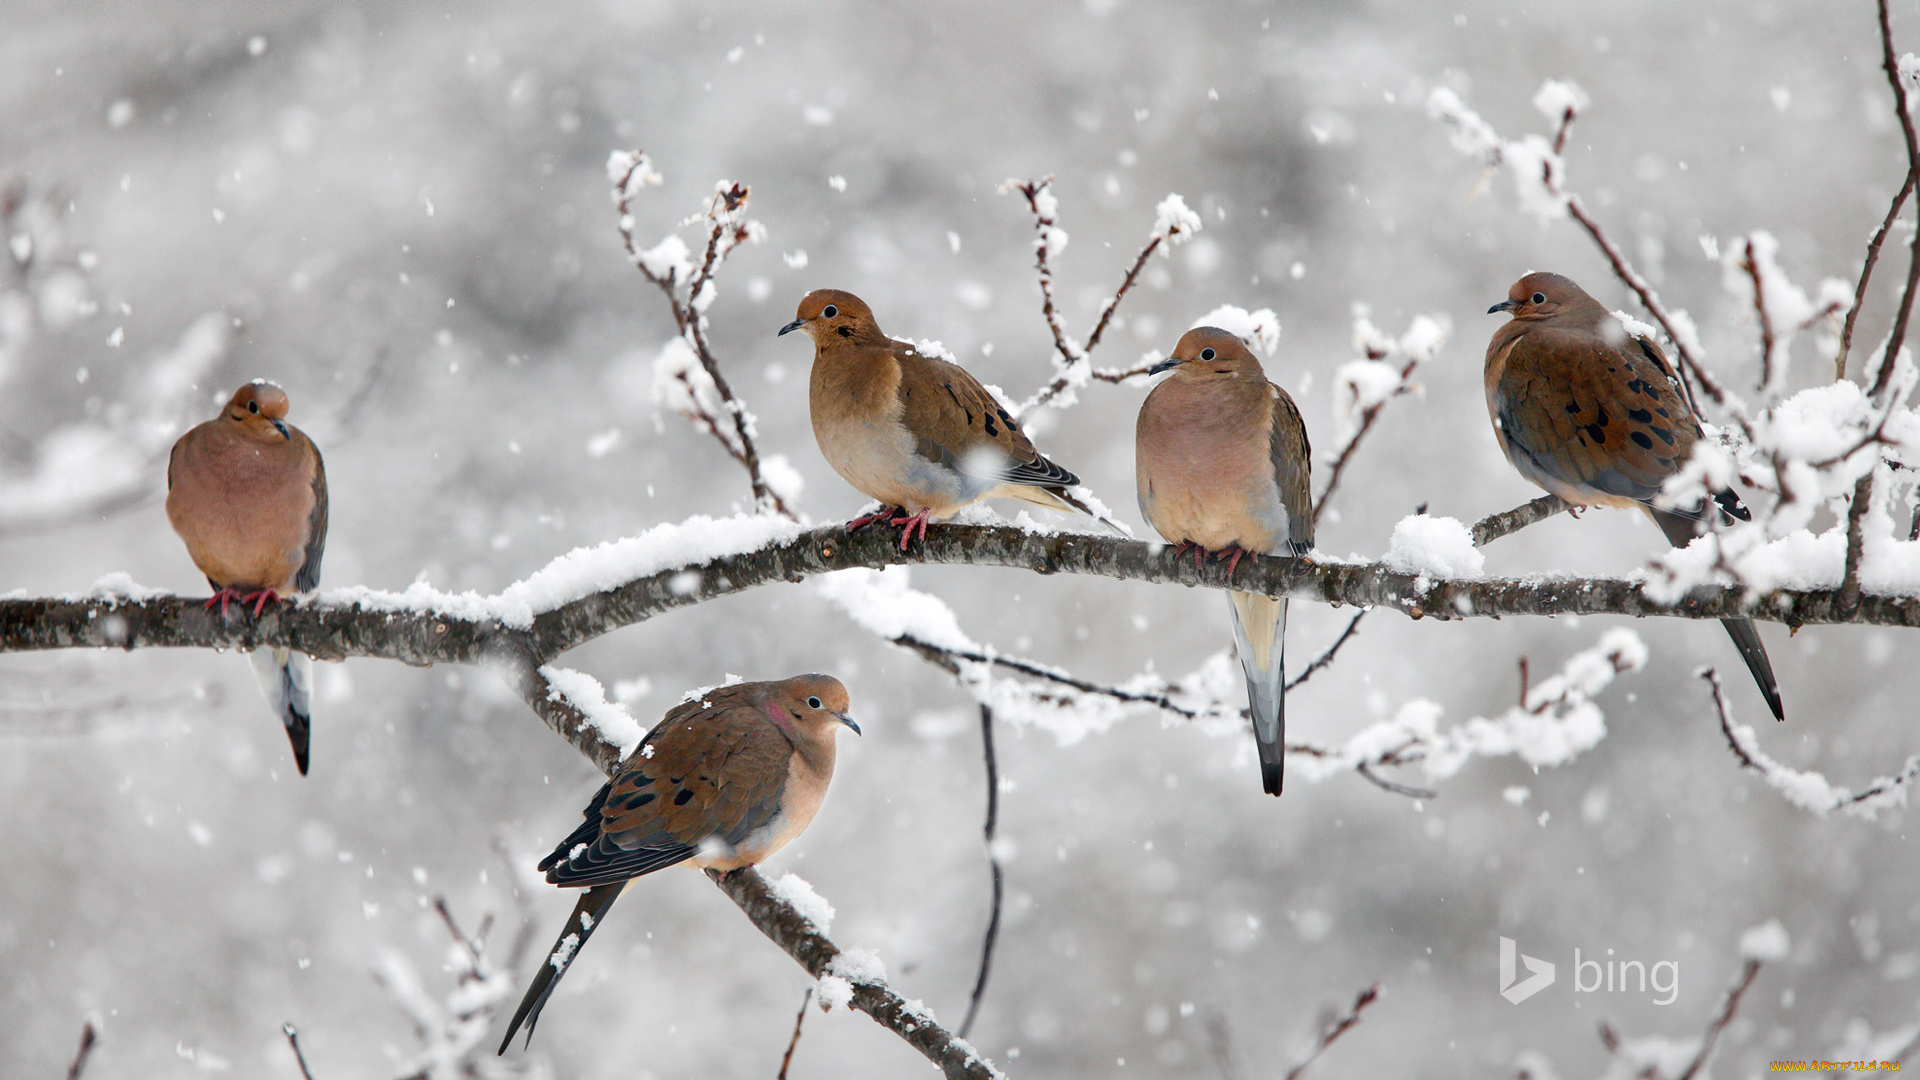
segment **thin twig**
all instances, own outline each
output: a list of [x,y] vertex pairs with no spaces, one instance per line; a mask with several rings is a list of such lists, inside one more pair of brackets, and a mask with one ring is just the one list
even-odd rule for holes
[[[1051,401],[1071,386],[1077,365],[1090,365],[1090,357],[1111,324],[1118,307],[1136,283],[1150,257],[1172,236],[1183,235],[1185,227],[1175,223],[1167,234],[1151,234],[1123,275],[1119,288],[1102,304],[1094,325],[1083,342],[1075,342],[1067,332],[1054,297],[1052,268],[1050,262],[1051,233],[1057,226],[1056,217],[1040,208],[1041,195],[1049,190],[1054,178],[1050,176],[1010,185],[1025,197],[1035,218],[1035,267],[1043,302],[1041,311],[1050,331],[1058,357],[1056,378],[1020,406],[1023,412]],[[1147,372],[1151,365],[1140,365],[1126,370],[1110,369],[1088,370],[1092,379],[1115,384]]]
[[283,1032],[288,1041],[296,1060],[301,1074],[304,1080],[314,1080],[313,1076],[299,1042],[298,1033],[294,1024],[290,1022],[285,1022],[282,1027]]
[[1315,673],[1331,664],[1336,654],[1347,641],[1354,636],[1360,623],[1371,609],[1361,609],[1352,619],[1344,630],[1322,654],[1310,663],[1295,677],[1284,684],[1283,693],[1288,693],[1305,682]]
[[[1916,134],[1894,47],[1887,0],[1877,0],[1877,10],[1882,49],[1882,67],[1888,79],[1895,100],[1895,112],[1901,127],[1908,158],[1907,184],[1910,188],[1920,174],[1920,138]],[[1920,229],[1916,229],[1910,252],[1909,272],[1880,366],[1870,394],[1877,398],[1885,391],[1893,373],[1895,359],[1904,343],[1908,323],[1920,283]]]
[[1770,314],[1765,299],[1765,286],[1751,235],[1744,242],[1744,254],[1740,266],[1749,274],[1754,290],[1754,304],[1760,333],[1761,369],[1759,388],[1763,392],[1772,384],[1774,351],[1776,342]]
[[802,1033],[802,1027],[815,990],[810,984],[806,989],[801,1006],[798,1011],[790,1040],[783,1056],[776,1080],[787,1080],[788,1070]]
[[1857,480],[1854,486],[1848,511],[1844,571],[1837,602],[1840,611],[1844,613],[1857,610],[1861,598],[1860,567],[1864,549],[1863,521],[1872,500],[1874,474],[1871,469]]
[[1361,991],[1348,1012],[1331,1020],[1323,1025],[1317,1044],[1307,1056],[1295,1064],[1285,1075],[1284,1080],[1295,1080],[1341,1036],[1359,1022],[1362,1011],[1378,999],[1380,990],[1377,983]]
[[[917,653],[952,676],[961,674],[960,661],[997,666],[1084,692],[1136,704],[1148,705],[1189,720],[1201,718],[1202,711],[1176,703],[1169,694],[1134,691],[1097,683],[1024,659],[937,645],[908,633],[888,640]],[[1356,764],[1355,770],[1362,778],[1388,792],[1418,800],[1438,797],[1435,791],[1390,782],[1371,771],[1371,767],[1405,764],[1398,756],[1405,747]],[[1356,615],[1336,641],[1295,679],[1285,685],[1288,692],[1331,662],[1335,654],[1355,633],[1364,610]],[[1323,759],[1333,753],[1325,748],[1303,743],[1287,743],[1285,752]],[[1248,710],[1240,709],[1239,716],[1248,717]]]
[[96,1028],[90,1019],[84,1022],[77,1050],[67,1073],[67,1080],[79,1080],[83,1072],[96,1041],[97,1035]]
[[980,712],[987,791],[986,815],[983,832],[991,874],[992,896],[991,914],[984,937],[977,977],[965,1017],[957,1030],[960,1038],[967,1038],[980,1008],[1000,927],[1003,901],[1003,869],[995,847],[997,828],[999,777],[993,732],[993,716],[990,708],[982,702]]
[[635,240],[630,201],[634,174],[651,165],[644,153],[636,150],[615,185],[618,230],[630,261],[646,279],[660,289],[667,300],[677,329],[693,350],[731,418],[731,437],[722,430],[719,419],[708,415],[689,385],[687,390],[695,413],[688,418],[707,430],[747,472],[755,503],[791,519],[795,516],[765,480],[752,432],[754,419],[730,387],[707,340],[699,296],[709,285],[726,253],[752,235],[750,228],[732,217],[746,206],[751,188],[736,182],[718,190],[709,202],[706,215],[709,227],[703,258],[687,283],[688,292],[684,303],[678,293],[677,273],[656,274],[646,263]]
[[1359,427],[1338,453],[1330,470],[1327,485],[1315,502],[1312,518],[1314,523],[1318,523],[1341,479],[1347,466],[1358,446],[1371,429],[1386,404],[1393,399],[1410,392],[1411,388],[1407,381],[1423,358],[1416,356],[1409,359],[1399,373],[1399,383],[1389,397],[1364,409]]
[[[1776,788],[1787,790],[1797,786],[1797,777],[1779,775],[1781,766],[1758,750],[1757,746],[1750,750],[1742,736],[1754,737],[1751,728],[1736,728],[1731,716],[1731,710],[1716,670],[1708,666],[1697,673],[1709,683],[1721,731],[1740,766],[1758,773]],[[1876,782],[1856,794],[1835,786],[1816,774],[1811,777],[1820,781],[1830,800],[1823,805],[1812,803],[1803,798],[1793,798],[1795,803],[1816,813],[1857,807],[1876,802],[1882,805],[1905,805],[1905,793],[1895,795],[1896,789],[1908,788],[1920,779],[1920,754],[1909,758],[1901,770],[1892,776],[1879,778]]]
[[1473,544],[1477,547],[1570,509],[1570,505],[1556,495],[1546,494],[1511,510],[1486,516],[1472,527]]
[[1607,236],[1597,221],[1587,211],[1577,195],[1567,194],[1569,214],[1583,226],[1607,258],[1617,277],[1633,291],[1645,310],[1651,314],[1675,346],[1678,368],[1690,407],[1697,415],[1700,411],[1691,380],[1697,380],[1701,389],[1718,404],[1727,405],[1727,395],[1702,367],[1649,285],[1631,266],[1622,252]]
[[1745,960],[1742,972],[1727,994],[1720,1012],[1709,1025],[1703,1036],[1700,1047],[1694,1058],[1676,1080],[1693,1080],[1705,1066],[1719,1037],[1734,1017],[1742,998],[1754,981],[1763,964],[1761,960],[1750,957]]

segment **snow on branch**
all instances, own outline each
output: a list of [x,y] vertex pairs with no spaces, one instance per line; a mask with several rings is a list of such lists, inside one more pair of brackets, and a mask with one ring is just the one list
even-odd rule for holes
[[618,229],[630,261],[666,298],[679,335],[663,347],[654,369],[654,401],[674,409],[700,430],[709,434],[747,471],[755,506],[792,518],[787,500],[797,495],[797,488],[777,481],[793,479],[793,471],[769,458],[765,468],[755,443],[756,419],[726,380],[708,340],[707,311],[718,295],[716,277],[723,261],[739,244],[762,240],[767,232],[761,223],[746,216],[750,187],[722,179],[691,223],[704,223],[706,233],[703,252],[698,262],[681,236],[671,233],[650,249],[639,248],[630,203],[640,191],[663,182],[646,153],[635,151],[613,151],[606,165],[618,218]]
[[1353,343],[1362,357],[1342,365],[1335,374],[1334,403],[1335,442],[1327,485],[1314,505],[1314,519],[1317,524],[1361,440],[1366,436],[1389,400],[1419,390],[1410,380],[1416,368],[1436,356],[1450,332],[1450,321],[1444,316],[1417,315],[1402,335],[1396,339],[1379,330],[1371,321],[1365,305],[1354,306]]
[[1722,732],[1740,765],[1759,774],[1769,786],[1794,806],[1820,816],[1836,811],[1873,821],[1881,811],[1907,806],[1909,789],[1920,774],[1920,754],[1911,755],[1897,774],[1877,778],[1858,794],[1836,785],[1818,772],[1792,769],[1761,751],[1757,734],[1751,726],[1733,723],[1730,707],[1714,668],[1706,667],[1696,673],[1710,685]]
[[1068,331],[1054,298],[1052,260],[1067,246],[1068,234],[1058,226],[1058,201],[1052,190],[1053,176],[1032,180],[1007,179],[1000,191],[1018,191],[1026,200],[1035,220],[1035,265],[1042,302],[1042,312],[1055,344],[1054,379],[1014,411],[1019,414],[1050,403],[1063,409],[1076,403],[1078,389],[1093,379],[1114,383],[1145,373],[1147,364],[1123,371],[1093,369],[1089,358],[1114,318],[1117,309],[1156,250],[1164,256],[1202,229],[1201,219],[1177,193],[1169,193],[1156,207],[1156,220],[1146,240],[1113,295],[1102,303],[1094,325],[1083,342],[1076,342]]
[[[1273,557],[1241,564],[1230,580],[1225,562],[1195,566],[1161,545],[1090,534],[1030,531],[1006,525],[942,524],[906,554],[877,529],[848,536],[838,524],[792,533],[782,529],[735,553],[653,563],[648,548],[614,546],[632,561],[623,567],[613,555],[595,571],[600,582],[592,591],[549,608],[534,608],[510,595],[445,594],[420,585],[400,594],[357,588],[324,590],[307,600],[281,602],[258,619],[222,618],[204,609],[201,600],[138,587],[113,574],[87,594],[43,597],[0,596],[0,652],[105,647],[291,648],[325,660],[373,656],[412,664],[540,662],[603,634],[678,609],[778,581],[798,582],[830,571],[917,563],[980,565],[1255,592],[1307,601],[1393,608],[1411,617],[1460,618],[1524,615],[1603,614],[1716,619],[1743,615],[1793,626],[1838,623],[1920,626],[1920,546],[1889,540],[1869,563],[1877,572],[1853,611],[1842,611],[1838,590],[1787,586],[1756,592],[1726,583],[1706,582],[1676,597],[1662,593],[1639,578],[1501,577],[1452,578],[1392,569],[1381,562]],[[575,555],[564,557],[540,573],[569,581]],[[662,544],[676,540],[676,527],[662,527],[657,537]],[[526,613],[523,620],[501,618],[502,610]],[[732,518],[748,526],[767,518]]]

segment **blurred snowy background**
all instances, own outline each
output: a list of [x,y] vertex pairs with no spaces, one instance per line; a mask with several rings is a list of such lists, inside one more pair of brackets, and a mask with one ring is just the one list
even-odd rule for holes
[[[1510,137],[1548,127],[1528,102],[1544,78],[1573,78],[1594,98],[1568,149],[1570,181],[1671,303],[1694,314],[1717,372],[1750,388],[1757,368],[1751,312],[1727,294],[1701,240],[1770,228],[1796,282],[1851,276],[1903,170],[1869,5],[1731,1],[1517,6],[1493,2],[718,4],[82,3],[10,0],[0,41],[0,168],[9,252],[0,262],[0,590],[77,591],[116,569],[156,588],[205,589],[162,513],[165,448],[248,377],[278,379],[328,460],[333,516],[323,584],[496,590],[571,548],[746,501],[742,471],[651,396],[652,361],[674,332],[663,303],[620,253],[603,165],[613,148],[644,147],[668,181],[635,204],[643,242],[694,212],[720,176],[747,181],[770,238],[733,255],[711,312],[713,341],[763,437],[807,482],[797,507],[817,522],[847,517],[862,502],[819,459],[804,412],[807,345],[773,336],[809,287],[857,290],[895,336],[939,338],[980,376],[1022,398],[1050,377],[1023,201],[999,183],[1053,173],[1071,243],[1055,263],[1069,326],[1083,334],[1171,190],[1184,194],[1206,231],[1152,268],[1095,362],[1127,366],[1221,303],[1276,309],[1285,331],[1268,371],[1298,397],[1317,446],[1331,446],[1333,371],[1353,356],[1353,305],[1391,334],[1432,313],[1452,338],[1363,447],[1319,532],[1322,550],[1376,556],[1415,504],[1469,521],[1534,496],[1493,445],[1479,379],[1491,304],[1528,268],[1565,271],[1615,308],[1631,302],[1571,222],[1544,228],[1516,211],[1511,184],[1454,153],[1422,103],[1446,85]],[[1422,804],[1344,776],[1262,797],[1245,736],[1216,737],[1142,713],[1066,746],[1046,731],[1000,731],[1009,907],[976,1042],[1017,1076],[1275,1076],[1309,1045],[1319,1016],[1377,980],[1386,994],[1314,1074],[1500,1077],[1533,1048],[1572,1078],[1604,1072],[1603,1018],[1628,1035],[1698,1036],[1737,967],[1740,932],[1777,916],[1794,945],[1759,977],[1716,1062],[1726,1076],[1911,1033],[1920,989],[1920,870],[1903,811],[1870,822],[1804,815],[1735,765],[1694,668],[1717,664],[1744,722],[1766,715],[1718,626],[1636,622],[1653,659],[1602,694],[1610,736],[1561,769],[1477,760]],[[370,973],[411,969],[429,999],[453,990],[449,939],[430,903],[441,892],[469,930],[491,911],[502,945],[521,920],[512,889],[572,824],[600,778],[487,673],[362,661],[320,666],[311,779],[301,780],[239,657],[157,651],[0,656],[0,1078],[58,1075],[90,1014],[103,1023],[95,1075],[297,1077],[279,1025],[295,1021],[317,1078],[386,1075],[421,1049],[410,1019]],[[862,724],[819,821],[768,869],[798,871],[838,907],[835,940],[879,949],[900,989],[957,1024],[971,986],[988,900],[976,711],[943,674],[863,633],[811,586],[766,588],[619,632],[567,656],[655,718],[689,686],[823,669],[847,680]],[[573,1077],[773,1076],[807,978],[705,881],[674,871],[634,889],[561,988],[533,1042],[534,1067]],[[1222,603],[1204,592],[952,567],[914,572],[981,640],[1097,678],[1187,673],[1228,644]],[[1384,612],[1289,704],[1295,737],[1330,743],[1423,697],[1455,723],[1508,708],[1522,655],[1549,674],[1618,620],[1413,622]],[[1759,730],[1769,753],[1857,788],[1916,750],[1920,667],[1910,632],[1766,626],[1791,721]],[[1092,386],[1035,437],[1139,530],[1131,492],[1135,387]],[[1488,571],[1627,572],[1664,546],[1639,514],[1560,517],[1488,547]],[[813,1015],[792,1076],[914,1076],[924,1063],[861,1015]],[[1573,991],[1572,953],[1679,964],[1679,995]],[[1560,966],[1558,984],[1517,1006],[1497,993],[1498,936]],[[1289,642],[1296,667],[1330,641],[1352,613],[1296,603]],[[1910,234],[1897,233],[1869,300],[1860,347],[1884,334]],[[537,951],[573,897],[530,887]],[[1792,385],[1828,377],[1811,342],[1801,342]],[[1920,47],[1915,4],[1899,0],[1903,47]]]

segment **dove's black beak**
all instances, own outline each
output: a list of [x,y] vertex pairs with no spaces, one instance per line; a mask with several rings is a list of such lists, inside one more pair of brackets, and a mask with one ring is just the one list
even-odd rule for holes
[[1509,298],[1493,305],[1487,311],[1488,314],[1506,312],[1511,310],[1519,304]]
[[1180,365],[1183,361],[1176,357],[1170,357],[1156,364],[1148,370],[1148,375],[1156,375],[1170,370]]
[[275,429],[278,430],[285,440],[290,441],[291,436],[287,425],[282,420],[274,419],[269,421]]
[[803,327],[807,320],[803,318],[799,318],[787,324],[779,330],[776,336],[783,336],[788,333]]
[[858,735],[862,734],[861,728],[853,718],[848,715],[841,713],[835,713],[834,715],[846,726],[853,730]]

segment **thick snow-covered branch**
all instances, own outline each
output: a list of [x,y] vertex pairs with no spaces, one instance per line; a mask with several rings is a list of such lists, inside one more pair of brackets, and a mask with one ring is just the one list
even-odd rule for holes
[[[117,574],[83,595],[0,598],[0,652],[107,647],[292,648],[324,660],[374,656],[411,664],[541,662],[603,634],[668,612],[778,581],[797,582],[832,571],[915,563],[989,566],[1255,592],[1301,600],[1395,609],[1412,617],[1445,619],[1526,615],[1601,614],[1716,619],[1743,615],[1793,626],[1842,623],[1920,627],[1920,583],[1904,580],[1911,553],[1896,541],[1883,545],[1877,573],[1897,578],[1898,592],[1863,591],[1857,611],[1843,612],[1838,589],[1777,588],[1752,595],[1738,585],[1706,581],[1674,597],[1640,577],[1441,577],[1410,563],[1275,557],[1242,563],[1231,579],[1221,561],[1196,567],[1164,546],[1100,535],[1034,531],[1007,525],[937,525],[912,552],[900,552],[890,535],[876,529],[848,536],[838,524],[804,530],[778,519],[743,517],[720,521],[697,520],[649,533],[652,545],[626,541],[573,553],[497,595],[447,594],[420,585],[399,594],[356,588],[323,591],[310,600],[281,603],[257,620],[216,616],[200,600],[133,586]],[[686,531],[730,527],[768,537],[729,554],[659,557]]]

